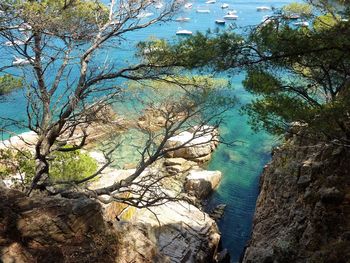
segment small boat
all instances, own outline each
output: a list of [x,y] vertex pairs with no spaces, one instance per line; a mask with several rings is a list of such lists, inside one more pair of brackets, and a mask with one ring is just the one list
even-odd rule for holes
[[271,8],[267,6],[260,6],[256,8],[258,12],[259,11],[267,11],[271,10]]
[[225,25],[226,22],[224,20],[218,19],[214,21],[216,22],[215,23],[219,25]]
[[232,15],[237,13],[237,11],[235,10],[231,10],[227,12],[228,15]]
[[9,47],[11,46],[13,46],[17,45],[15,46],[24,45],[25,43],[25,42],[21,40],[15,40],[13,41],[8,41],[4,43],[4,45]]
[[29,24],[25,23],[24,23],[20,25],[19,24],[18,30],[21,31],[27,31],[32,29],[32,28]]
[[160,9],[164,6],[163,3],[160,2],[156,4],[155,5],[154,7],[157,9]]
[[227,20],[237,20],[238,18],[238,16],[233,14],[231,15],[225,15],[223,18]]
[[192,31],[186,30],[178,30],[177,32],[176,30],[176,35],[192,35]]
[[225,3],[221,5],[221,8],[224,9],[228,8],[230,6],[226,3]]
[[153,13],[149,12],[145,13],[140,13],[139,15],[135,16],[140,19],[141,18],[145,18],[149,17],[153,15]]
[[208,4],[215,4],[216,2],[216,0],[209,0],[204,3]]
[[[11,63],[15,66],[22,66],[27,65],[31,63],[29,59],[23,58],[14,57],[14,61]],[[31,59],[33,59],[32,57]]]
[[110,26],[111,24],[112,26],[121,24],[121,21],[119,20],[113,20],[110,22]]
[[300,21],[302,22],[295,22],[294,24],[295,26],[299,26],[308,27],[309,26],[309,22],[305,21]]
[[288,15],[286,18],[291,20],[295,20],[300,18],[300,15],[296,14],[290,14],[292,15]]
[[197,9],[196,12],[199,13],[210,13],[210,10],[208,9]]
[[191,3],[187,3],[183,6],[187,9],[188,9],[192,8],[193,4]]
[[179,17],[175,19],[175,21],[180,22],[186,22],[190,21],[190,18],[186,17]]

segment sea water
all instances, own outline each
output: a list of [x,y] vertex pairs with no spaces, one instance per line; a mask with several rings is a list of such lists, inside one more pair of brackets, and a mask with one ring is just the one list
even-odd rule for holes
[[[239,106],[227,113],[226,123],[220,128],[220,133],[223,138],[229,141],[236,140],[235,146],[220,145],[214,154],[212,159],[208,165],[208,169],[221,171],[224,176],[218,190],[210,197],[208,208],[223,203],[227,204],[224,216],[219,222],[219,226],[222,236],[222,245],[229,250],[233,262],[237,262],[250,235],[255,204],[258,193],[259,176],[264,166],[270,157],[271,146],[275,143],[275,139],[264,132],[254,133],[247,122],[247,116],[239,114]],[[204,32],[209,29],[232,30],[243,32],[248,27],[260,23],[264,15],[268,15],[272,12],[256,12],[256,6],[280,7],[291,2],[290,0],[279,1],[267,0],[258,1],[254,0],[219,0],[214,4],[205,4],[206,0],[191,1],[194,6],[190,9],[183,9],[179,16],[191,18],[189,22],[177,22],[173,21],[162,24],[154,25],[148,28],[128,33],[123,40],[121,48],[114,48],[104,51],[108,56],[110,60],[114,60],[118,63],[125,63],[126,60],[134,61],[133,52],[137,42],[153,38],[165,38],[171,41],[177,41],[176,31],[182,29],[189,30],[193,32],[199,31]],[[23,91],[16,91],[0,102],[0,117],[25,119],[26,115],[25,110],[26,101]],[[242,106],[254,98],[242,88],[242,81],[245,75],[241,74],[237,76],[227,75],[233,85],[235,94],[238,98]],[[227,21],[225,26],[219,26],[215,24],[215,19],[222,19],[228,10],[220,8],[223,3],[229,4],[229,8],[237,11],[238,19],[234,21]],[[12,54],[8,53],[4,48],[0,48],[0,62],[1,66],[11,61]],[[197,13],[196,9],[209,9],[211,13]],[[16,132],[25,131],[17,128]],[[229,27],[232,22],[236,26]]]

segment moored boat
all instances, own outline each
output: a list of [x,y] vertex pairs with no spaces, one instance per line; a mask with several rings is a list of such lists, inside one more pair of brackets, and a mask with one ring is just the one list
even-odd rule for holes
[[186,17],[179,17],[175,19],[175,21],[180,22],[186,22],[190,21],[190,18]]
[[192,8],[193,4],[191,3],[187,3],[183,6],[187,9],[188,9]]
[[[22,66],[30,64],[30,60],[25,58],[22,58],[14,57],[14,61],[12,63],[13,66]],[[33,59],[32,57],[31,59]]]
[[219,25],[225,25],[226,22],[224,20],[218,19],[214,21],[216,22],[215,23]]
[[196,12],[199,13],[210,13],[210,10],[208,9],[197,9]]
[[186,30],[178,30],[177,32],[176,30],[176,35],[192,35],[192,31]]
[[266,6],[260,6],[255,9],[258,11],[269,11],[272,9],[270,7]]
[[145,12],[147,13],[140,13],[139,15],[135,16],[140,19],[141,18],[145,18],[149,17],[153,15],[153,13],[149,12]]
[[229,7],[230,6],[226,3],[223,3],[221,6],[222,9],[225,9]]
[[309,26],[309,22],[305,21],[300,21],[302,22],[295,22],[294,24],[295,26],[299,26],[308,27]]
[[224,16],[224,19],[229,20],[236,20],[238,19],[238,15],[236,15],[236,11],[230,11],[227,13],[228,14]]

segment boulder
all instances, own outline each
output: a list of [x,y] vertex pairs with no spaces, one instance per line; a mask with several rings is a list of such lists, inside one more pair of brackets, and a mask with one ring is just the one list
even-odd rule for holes
[[197,165],[195,162],[186,160],[187,159],[181,158],[166,158],[164,162],[164,164],[166,171],[170,174],[176,174],[188,172],[189,170]]
[[221,172],[219,171],[194,170],[193,170],[192,169],[186,179],[185,186],[184,184],[185,191],[189,193],[193,193],[196,197],[201,199],[204,198],[208,197],[209,194],[217,187],[220,182],[221,178]]
[[168,152],[167,156],[173,158],[180,157],[186,159],[195,161],[202,162],[209,160],[213,151],[217,146],[217,137],[218,135],[217,130],[212,127],[208,126],[203,127],[199,128],[194,127],[191,131],[184,131],[177,135],[170,138],[167,142],[165,146],[166,149],[170,149],[180,147],[180,148],[173,151]]

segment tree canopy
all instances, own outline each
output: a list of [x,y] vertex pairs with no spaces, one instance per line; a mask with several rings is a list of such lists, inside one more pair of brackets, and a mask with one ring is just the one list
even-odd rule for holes
[[257,96],[253,101],[244,107],[244,111],[249,114],[251,123],[255,129],[265,129],[274,134],[284,134],[293,122],[299,122],[309,125],[310,134],[321,135],[328,139],[339,139],[346,143],[350,140],[349,97],[349,84],[350,43],[349,4],[345,1],[306,1],[306,3],[293,3],[277,11],[258,26],[250,29],[248,34],[240,36],[230,32],[202,34],[198,34],[172,47],[173,52],[183,49],[187,52],[183,62],[193,68],[204,68],[221,71],[232,70],[246,71],[246,78],[243,84],[246,89]]

